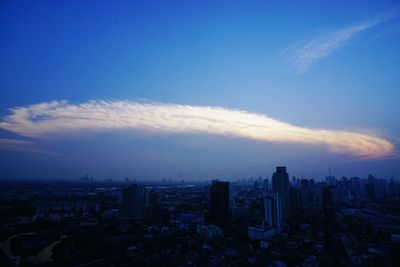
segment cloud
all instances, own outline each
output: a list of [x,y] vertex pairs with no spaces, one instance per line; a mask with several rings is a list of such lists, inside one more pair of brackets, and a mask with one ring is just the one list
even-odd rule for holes
[[389,11],[378,15],[374,18],[336,30],[324,34],[308,41],[300,47],[302,48],[296,50],[294,57],[294,63],[299,73],[302,73],[306,71],[314,64],[330,55],[334,51],[341,47],[356,34],[362,32],[396,17],[400,14],[400,8],[397,7]]
[[22,151],[27,152],[42,153],[46,154],[59,155],[61,154],[50,152],[41,148],[34,143],[34,142],[22,140],[12,139],[8,139],[0,138],[0,150]]
[[0,128],[21,135],[35,138],[58,137],[64,134],[70,134],[88,131],[96,132],[103,131],[134,130],[140,129],[158,133],[201,133],[239,137],[268,142],[293,143],[298,143],[314,145],[324,145],[334,152],[366,158],[376,158],[388,156],[393,153],[394,147],[390,142],[371,133],[322,129],[315,129],[295,126],[269,117],[261,114],[251,113],[242,110],[228,109],[220,107],[167,104],[150,102],[110,101],[91,101],[80,104],[71,104],[66,101],[52,101],[21,107],[10,108],[10,114],[0,119]]
[[374,39],[378,39],[385,36],[390,35],[394,35],[400,33],[400,23],[398,23],[388,28],[384,31],[380,32],[379,33],[375,35]]

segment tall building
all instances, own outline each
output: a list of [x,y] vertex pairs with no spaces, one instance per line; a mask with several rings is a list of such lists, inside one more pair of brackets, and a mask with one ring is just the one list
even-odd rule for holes
[[367,182],[365,185],[365,194],[367,198],[372,200],[373,199],[375,198],[375,187],[373,182]]
[[301,182],[301,188],[303,189],[307,189],[308,191],[309,187],[309,180],[307,179],[302,179]]
[[264,197],[268,195],[269,191],[268,178],[265,178],[263,181],[262,196]]
[[229,182],[225,182],[216,180],[213,180],[209,192],[209,205],[208,218],[208,222],[213,224],[222,225],[227,223],[229,219]]
[[286,167],[276,167],[276,171],[273,175],[272,180],[272,191],[279,194],[281,198],[282,204],[283,215],[284,219],[289,219],[290,217],[290,207],[289,186],[289,176],[287,172],[286,171]]
[[291,186],[290,189],[290,203],[291,219],[294,221],[298,221],[300,216],[302,206],[301,199],[301,194],[299,189],[295,187]]
[[314,179],[310,179],[309,181],[310,183],[309,182],[310,189],[314,189]]
[[282,223],[283,225],[282,216],[282,208],[280,195],[277,193],[271,193],[269,196],[265,197],[264,202],[264,222],[266,226],[274,228],[276,228],[279,232],[282,228]]
[[128,217],[136,219],[143,219],[144,211],[144,206],[145,192],[144,187],[139,186],[136,184],[132,184],[131,186],[124,188],[123,193],[123,200],[121,210],[121,215],[124,217]]
[[333,191],[331,187],[327,186],[322,189],[321,204],[322,208],[330,208],[333,206],[334,202],[333,195]]
[[144,213],[145,219],[151,221],[157,221],[159,218],[160,212],[158,200],[158,194],[153,190],[148,190],[145,192],[145,196],[144,209],[145,207]]
[[322,188],[322,193],[321,191],[322,196],[321,197],[322,203],[321,207],[323,210],[324,218],[326,222],[330,222],[334,221],[335,215],[334,195],[334,191],[333,187],[329,186]]
[[351,178],[350,178],[352,190],[353,191],[355,195],[360,195],[361,189],[361,181],[359,177],[353,177]]

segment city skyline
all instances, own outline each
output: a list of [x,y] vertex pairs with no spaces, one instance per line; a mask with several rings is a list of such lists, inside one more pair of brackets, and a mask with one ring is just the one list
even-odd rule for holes
[[259,176],[271,177],[275,166],[288,166],[289,176],[322,179],[328,175],[328,167],[336,177],[351,176],[400,179],[400,109],[398,104],[400,80],[398,72],[400,33],[400,6],[394,1],[358,1],[341,5],[336,3],[291,4],[237,1],[228,5],[225,1],[206,3],[183,2],[163,3],[79,3],[26,2],[19,4],[8,1],[0,6],[1,63],[0,118],[0,179],[77,179],[87,173],[99,179],[132,177],[146,179],[172,178],[190,180],[210,180],[215,177],[228,180]]

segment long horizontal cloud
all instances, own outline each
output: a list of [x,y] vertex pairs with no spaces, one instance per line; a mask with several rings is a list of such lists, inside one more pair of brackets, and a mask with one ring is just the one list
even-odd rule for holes
[[28,141],[23,140],[11,139],[0,138],[0,149],[5,150],[24,150],[27,148],[31,148],[33,147],[33,143]]
[[299,127],[262,115],[239,110],[229,109],[219,107],[183,105],[156,103],[149,103],[122,101],[91,101],[80,104],[70,104],[66,101],[51,101],[23,107],[15,107],[10,110],[10,114],[0,119],[0,128],[24,136],[43,138],[47,136],[56,136],[60,134],[87,131],[110,131],[132,129],[140,129],[157,132],[184,133],[204,133],[240,137],[269,142],[296,143],[325,145],[333,151],[368,158],[376,158],[390,155],[394,150],[394,146],[388,141],[373,134],[357,132],[321,129],[314,129]]
[[60,155],[59,153],[55,153],[45,150],[41,148],[36,144],[34,142],[23,140],[14,139],[0,138],[0,150],[6,150],[19,151],[30,152],[47,154],[56,155]]
[[295,64],[299,73],[302,73],[309,69],[313,64],[326,57],[334,51],[341,47],[356,34],[378,25],[399,15],[400,11],[399,7],[398,7],[385,13],[379,14],[375,18],[355,24],[324,34],[306,42],[295,54]]

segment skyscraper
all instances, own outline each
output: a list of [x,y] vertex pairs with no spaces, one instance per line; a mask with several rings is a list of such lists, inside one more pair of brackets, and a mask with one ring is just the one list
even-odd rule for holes
[[367,198],[372,200],[373,199],[375,198],[375,186],[373,182],[367,182],[365,185],[365,194]]
[[157,221],[159,218],[159,213],[158,194],[153,190],[147,190],[145,193],[145,197],[144,208],[145,208],[144,212],[144,216],[146,220],[151,221]]
[[276,171],[273,175],[272,180],[272,191],[277,193],[281,196],[283,215],[284,219],[289,219],[290,217],[290,208],[289,187],[289,176],[287,172],[286,171],[286,167],[276,167]]
[[277,193],[271,193],[269,196],[265,197],[264,202],[264,223],[269,227],[276,228],[279,232],[282,228],[282,208],[280,195]]
[[334,190],[332,186],[327,186],[323,188],[322,189],[322,193],[321,191],[322,197],[321,206],[324,216],[325,221],[329,223],[333,221],[334,221],[335,215],[334,194]]
[[331,186],[328,186],[323,188],[321,193],[322,195],[322,202],[321,204],[322,208],[326,209],[327,208],[331,208],[333,205],[333,191]]
[[208,222],[215,224],[222,225],[227,223],[229,219],[229,182],[224,182],[216,180],[213,180],[209,191],[209,201]]
[[297,221],[299,218],[301,210],[302,205],[301,202],[301,194],[299,189],[293,186],[290,186],[290,195],[289,193],[290,201],[290,209],[291,215],[290,213],[291,218],[293,221]]
[[123,201],[122,205],[121,214],[124,217],[128,217],[136,219],[143,219],[144,207],[144,196],[145,196],[144,192],[144,188],[135,184],[132,184],[131,186],[124,188],[123,195]]

